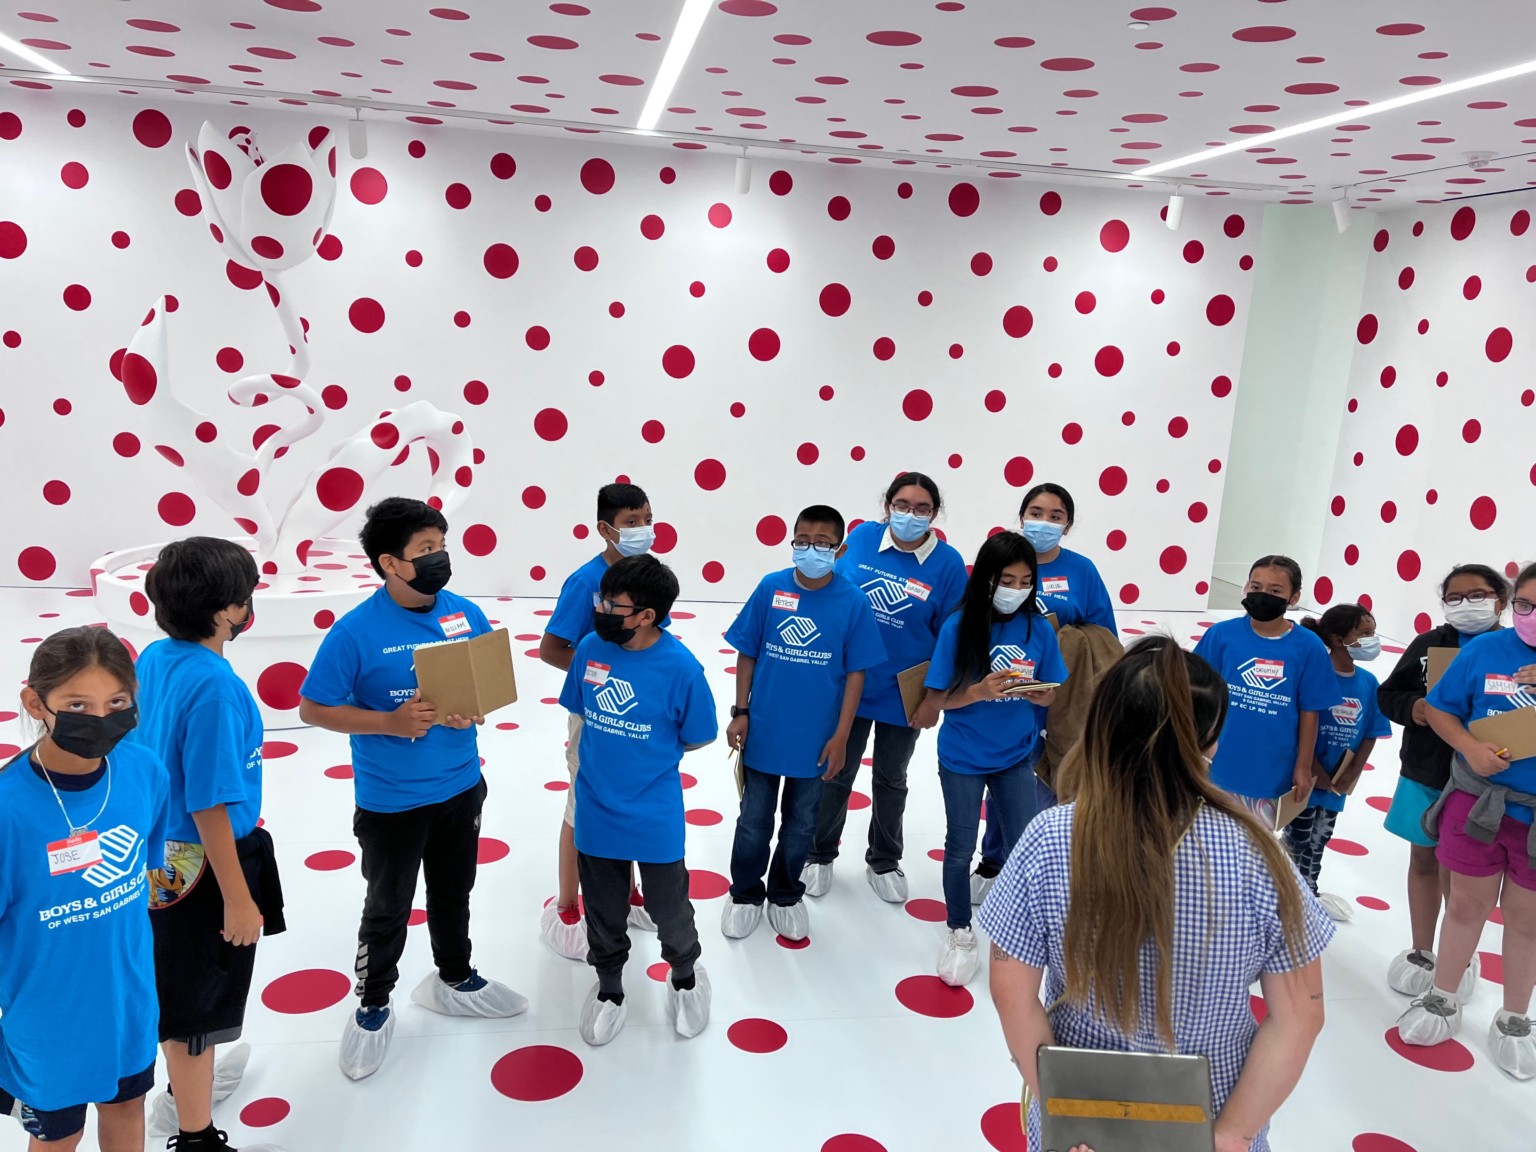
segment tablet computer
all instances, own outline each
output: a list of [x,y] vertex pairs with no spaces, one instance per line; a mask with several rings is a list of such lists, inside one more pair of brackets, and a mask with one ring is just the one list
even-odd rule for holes
[[1082,1143],[1102,1152],[1133,1149],[1137,1152],[1214,1152],[1214,1118],[1209,1061],[1203,1056],[1111,1052],[1044,1046],[1038,1055],[1043,1152],[1065,1152]]

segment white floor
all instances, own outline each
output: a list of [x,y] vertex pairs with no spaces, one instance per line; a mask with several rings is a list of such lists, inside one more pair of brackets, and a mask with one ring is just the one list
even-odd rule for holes
[[[860,852],[868,811],[854,811],[833,891],[814,903],[809,947],[782,948],[766,924],[746,941],[726,941],[717,928],[733,827],[734,786],[721,746],[688,756],[689,860],[701,888],[722,877],[695,905],[715,993],[712,1023],[699,1039],[681,1042],[664,1026],[662,985],[646,973],[659,958],[655,937],[639,934],[629,976],[630,1022],[614,1045],[588,1050],[574,1030],[590,971],[554,955],[537,938],[538,915],[555,886],[555,843],[564,797],[564,716],[553,702],[558,677],[530,656],[518,666],[524,701],[494,718],[481,738],[490,788],[474,923],[477,966],[531,998],[531,1012],[512,1021],[464,1021],[434,1016],[405,1002],[431,961],[424,929],[414,928],[403,965],[394,1048],[380,1074],[353,1085],[335,1067],[363,889],[350,836],[351,784],[326,772],[349,761],[345,739],[319,731],[274,732],[268,751],[266,816],[284,872],[291,930],[260,945],[256,984],[265,1000],[312,1010],[279,1012],[254,997],[245,1032],[256,1049],[245,1084],[215,1117],[237,1143],[272,1142],[294,1152],[343,1149],[706,1152],[731,1149],[783,1152],[1020,1152],[1017,1074],[1008,1060],[981,972],[967,992],[949,992],[931,976],[942,926],[940,866],[943,820],[931,735],[920,742],[910,775],[906,864],[914,902],[905,910],[881,903],[865,885]],[[1484,1034],[1498,1003],[1499,985],[1486,981],[1468,1008],[1462,1047],[1447,1045],[1426,1057],[1445,1072],[1408,1061],[1386,1042],[1404,1002],[1384,984],[1386,965],[1409,940],[1403,885],[1407,848],[1382,830],[1382,809],[1395,781],[1396,743],[1388,740],[1342,822],[1327,861],[1322,886],[1361,904],[1326,956],[1329,1023],[1298,1091],[1274,1122],[1273,1145],[1298,1152],[1430,1152],[1468,1148],[1513,1152],[1532,1149],[1536,1085],[1509,1081],[1485,1055]],[[24,677],[31,643],[59,626],[94,621],[90,600],[56,591],[0,590],[0,678],[14,685]],[[718,702],[730,701],[732,655],[720,638],[735,612],[730,605],[698,604],[674,613],[677,631],[708,667]],[[549,601],[485,602],[531,653]],[[1200,633],[1200,617],[1122,613],[1127,632],[1169,625],[1185,643]],[[20,742],[11,704],[0,699],[0,744]],[[18,1127],[0,1121],[0,1149],[24,1148]],[[1503,930],[1490,924],[1482,947],[1496,958]]]

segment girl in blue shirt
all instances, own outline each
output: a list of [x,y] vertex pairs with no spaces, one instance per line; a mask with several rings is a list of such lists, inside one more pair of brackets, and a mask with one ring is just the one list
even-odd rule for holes
[[82,1139],[88,1104],[97,1103],[99,1147],[105,1152],[143,1152],[145,1095],[154,1083],[158,1017],[147,869],[163,865],[168,776],[158,757],[140,745],[121,742],[137,723],[136,678],[129,650],[106,628],[78,627],[55,633],[34,650],[22,703],[27,715],[42,728],[42,739],[0,770],[0,955],[0,1111],[18,1119],[36,1149],[74,1150]]
[[927,707],[944,712],[938,740],[939,773],[947,820],[943,874],[948,931],[939,957],[938,974],[946,983],[961,987],[974,976],[978,963],[977,940],[971,928],[971,898],[968,875],[976,843],[983,794],[987,797],[989,823],[1002,831],[1005,857],[1035,814],[1033,754],[1044,710],[1055,699],[1054,687],[1029,690],[1030,682],[1053,685],[1064,681],[1067,674],[1052,627],[1036,609],[1037,563],[1033,548],[1020,534],[1003,532],[983,543],[972,569],[961,608],[945,622],[925,680]]
[[[1287,845],[1303,877],[1333,921],[1352,920],[1351,906],[1338,896],[1317,891],[1324,849],[1332,837],[1350,785],[1369,760],[1378,739],[1392,735],[1390,725],[1377,704],[1379,684],[1373,675],[1355,664],[1376,659],[1382,649],[1373,615],[1360,604],[1339,604],[1327,610],[1320,619],[1306,617],[1301,624],[1327,645],[1338,684],[1340,702],[1321,714],[1314,754],[1315,784],[1309,806],[1284,828]],[[1346,753],[1353,753],[1343,777],[1337,776]]]
[[820,800],[815,837],[801,877],[808,895],[823,896],[830,888],[850,794],[873,731],[873,804],[866,857],[866,876],[877,895],[888,902],[905,903],[909,889],[900,865],[903,848],[902,826],[907,793],[906,775],[919,730],[936,725],[939,714],[925,703],[908,720],[897,675],[930,660],[942,624],[962,598],[968,576],[960,553],[937,536],[931,524],[943,506],[937,484],[923,473],[906,472],[893,479],[884,496],[885,519],[861,524],[849,533],[836,573],[864,591],[873,609],[888,659],[867,671],[864,688],[846,748],[845,769],[826,783]]

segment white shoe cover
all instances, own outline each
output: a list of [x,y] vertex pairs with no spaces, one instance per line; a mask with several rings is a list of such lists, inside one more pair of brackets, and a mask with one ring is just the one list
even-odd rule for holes
[[[240,1085],[251,1056],[251,1046],[245,1042],[234,1046],[216,1062],[213,1081],[212,1102],[215,1106],[233,1095]],[[179,1113],[175,1097],[168,1090],[156,1097],[148,1110],[148,1126],[150,1138],[167,1139],[179,1132]]]
[[809,934],[809,921],[808,910],[802,900],[790,905],[784,906],[769,904],[767,908],[767,918],[770,925],[778,935],[792,941],[804,940]]
[[981,905],[997,880],[997,876],[985,877],[977,873],[972,873],[969,880],[970,890],[970,902],[973,907]]
[[803,867],[800,879],[806,887],[806,894],[815,897],[823,896],[830,890],[833,878],[833,864],[808,863]]
[[1399,954],[1389,967],[1388,981],[1393,990],[1403,995],[1415,998],[1423,996],[1433,987],[1435,968],[1435,954],[1429,950],[1418,954],[1428,959],[1427,967],[1411,958],[1416,954],[1411,949]]
[[1415,1001],[1399,1019],[1397,1026],[1403,1042],[1410,1045],[1430,1047],[1452,1038],[1459,1031],[1462,1014],[1461,1006],[1457,1001],[1434,989]]
[[739,903],[732,899],[727,899],[722,906],[721,929],[724,936],[734,939],[743,939],[752,934],[762,919],[763,911],[761,904]]
[[355,1010],[349,1013],[342,1037],[339,1064],[344,1074],[354,1081],[362,1080],[374,1074],[382,1065],[387,1055],[395,1026],[395,1016],[391,1000],[389,1017],[378,1031],[368,1031],[357,1023]]
[[678,1035],[684,1038],[693,1038],[703,1031],[709,1020],[712,991],[708,974],[702,966],[696,966],[694,972],[696,982],[693,989],[681,991],[674,987],[669,974],[666,984],[666,1015]]
[[472,992],[461,992],[445,982],[436,971],[430,971],[412,992],[411,1001],[417,1005],[443,1015],[464,1017],[505,1018],[521,1015],[529,1006],[528,999],[496,981],[486,980],[484,987]]
[[567,924],[560,918],[557,901],[552,900],[545,908],[541,916],[540,929],[541,938],[558,954],[566,958],[583,962],[587,959],[588,949],[585,921],[580,917],[575,924]]
[[899,869],[883,873],[875,873],[872,867],[866,866],[866,873],[870,886],[881,899],[889,903],[904,904],[908,898],[908,885],[904,873]]
[[979,960],[978,944],[974,931],[968,928],[948,930],[938,958],[937,972],[940,979],[950,986],[961,987],[969,983],[977,971]]
[[629,910],[627,921],[629,927],[637,930],[655,933],[657,929],[656,924],[642,905],[631,904]]
[[579,1026],[579,1032],[584,1041],[592,1046],[602,1046],[611,1042],[622,1031],[627,1015],[627,1005],[598,1000],[599,986],[595,984],[589,992],[583,1005]]
[[1470,999],[1475,992],[1479,982],[1481,967],[1480,955],[1474,951],[1471,962],[1463,974],[1458,987],[1458,1000],[1463,1003]]
[[1336,922],[1347,922],[1352,921],[1354,914],[1353,909],[1344,898],[1330,893],[1319,893],[1317,898],[1330,919]]
[[1499,1067],[1515,1079],[1526,1080],[1536,1078],[1536,1035],[1532,1034],[1530,1018],[1500,1011],[1490,1026],[1489,1035],[1489,1047]]

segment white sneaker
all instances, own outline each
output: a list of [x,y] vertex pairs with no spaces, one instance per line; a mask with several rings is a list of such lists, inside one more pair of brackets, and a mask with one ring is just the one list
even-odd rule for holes
[[695,987],[688,990],[675,989],[669,974],[666,984],[666,1015],[678,1035],[684,1038],[693,1038],[703,1031],[709,1020],[712,992],[708,974],[702,966],[695,966]]
[[1403,1043],[1419,1046],[1434,1046],[1454,1037],[1460,1028],[1462,1011],[1458,1001],[1433,988],[1422,997],[1416,1000],[1399,1019],[1397,1026]]
[[980,906],[985,900],[996,881],[996,876],[987,877],[976,873],[972,873],[969,880],[970,890],[970,901],[972,906]]
[[961,928],[948,931],[938,959],[937,971],[940,979],[950,986],[960,987],[969,983],[976,973],[979,961],[979,954],[976,936],[970,928]]
[[806,895],[820,897],[826,894],[831,888],[833,876],[833,863],[806,863],[803,868],[799,879],[806,887]]
[[[233,1095],[240,1085],[251,1056],[250,1044],[242,1043],[229,1049],[227,1054],[216,1061],[213,1081],[212,1102],[215,1106]],[[149,1136],[155,1139],[167,1139],[179,1132],[179,1115],[175,1097],[168,1091],[160,1094],[151,1105],[148,1116]]]
[[429,972],[413,991],[411,997],[413,1003],[442,1015],[466,1017],[506,1018],[520,1015],[530,1007],[528,999],[496,981],[487,980],[472,969],[470,977],[457,985],[447,984],[436,971]]
[[583,1005],[579,1026],[579,1033],[585,1042],[592,1046],[601,1046],[610,1043],[622,1031],[627,1015],[627,1005],[598,1000],[599,986],[595,984],[589,992]]
[[541,916],[540,929],[541,938],[559,955],[572,960],[585,961],[588,954],[585,920],[579,917],[574,924],[567,924],[560,917],[557,901],[552,900],[544,909]]
[[1319,892],[1317,899],[1331,920],[1338,922],[1350,922],[1354,916],[1353,909],[1345,899],[1333,894]]
[[632,904],[630,906],[627,921],[629,927],[637,930],[655,933],[657,928],[655,923],[642,904]]
[[389,1048],[395,1025],[391,1002],[383,1008],[360,1008],[349,1015],[342,1037],[339,1064],[344,1074],[356,1082],[372,1075],[382,1066]]
[[1436,963],[1435,954],[1431,951],[1408,950],[1399,954],[1389,967],[1388,981],[1393,990],[1403,995],[1415,998],[1425,995],[1433,986]]
[[1532,1035],[1531,1018],[1500,1010],[1489,1028],[1489,1046],[1499,1067],[1515,1079],[1528,1080],[1536,1077],[1536,1036]]
[[866,873],[870,886],[881,899],[889,903],[904,904],[908,898],[908,885],[905,875],[899,868],[883,873],[877,873],[867,865]]
[[767,907],[767,919],[778,935],[792,941],[805,940],[809,934],[809,921],[808,910],[802,900],[790,905],[776,905],[770,903]]
[[739,903],[732,899],[728,899],[722,904],[721,931],[727,938],[738,939],[745,938],[753,933],[762,919],[763,911],[762,904]]
[[1474,952],[1470,963],[1458,985],[1458,1001],[1464,1003],[1472,997],[1476,990],[1480,977],[1481,963],[1479,953]]

